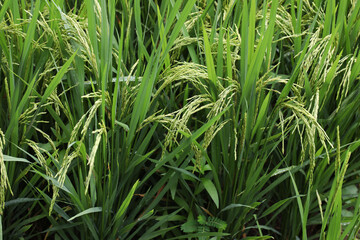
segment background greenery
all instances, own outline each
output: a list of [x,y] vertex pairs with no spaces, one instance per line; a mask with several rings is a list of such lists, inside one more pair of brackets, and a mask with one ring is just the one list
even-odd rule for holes
[[360,85],[360,0],[168,0],[84,0],[1,0],[0,16],[0,239],[271,239],[356,239],[360,226],[359,199],[360,165]]

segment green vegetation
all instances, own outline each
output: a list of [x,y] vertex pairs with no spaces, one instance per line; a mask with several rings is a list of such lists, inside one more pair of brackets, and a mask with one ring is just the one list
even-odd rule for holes
[[360,226],[360,107],[360,0],[125,0],[1,0],[0,17],[0,239],[67,239],[72,240],[105,239],[357,239]]

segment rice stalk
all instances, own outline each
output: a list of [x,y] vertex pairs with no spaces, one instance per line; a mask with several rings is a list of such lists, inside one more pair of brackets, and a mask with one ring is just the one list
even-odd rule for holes
[[7,174],[6,167],[4,161],[3,151],[5,144],[5,136],[1,129],[0,130],[0,171],[1,175],[0,180],[0,213],[1,217],[3,214],[3,210],[5,206],[5,194],[7,189],[9,189],[11,193],[12,194],[13,194],[11,188],[9,180]]
[[45,172],[47,176],[53,177],[53,175],[48,163],[47,162],[42,153],[42,152],[46,152],[46,150],[39,147],[37,143],[31,140],[26,140],[26,143],[32,148],[35,153],[36,156],[39,161],[40,165],[45,169]]
[[285,151],[285,140],[284,125],[284,119],[283,114],[281,110],[279,110],[279,117],[280,123],[279,123],[281,127],[281,132],[282,138],[281,136],[282,142],[282,152],[284,155]]
[[[319,95],[318,90],[313,101],[314,106],[313,109],[313,113],[311,113],[303,107],[303,105],[298,102],[294,100],[281,103],[285,109],[290,109],[293,113],[293,117],[289,117],[284,121],[291,121],[291,118],[295,117],[297,119],[296,124],[294,130],[298,129],[300,136],[304,133],[305,134],[304,143],[301,139],[302,145],[301,158],[300,162],[303,163],[305,155],[305,151],[306,147],[309,147],[310,166],[309,177],[310,185],[312,184],[313,178],[313,173],[316,163],[315,164],[316,145],[315,147],[316,139],[316,133],[319,135],[320,141],[325,150],[329,160],[329,154],[327,148],[328,143],[333,149],[333,146],[329,138],[326,133],[317,120],[317,114],[319,107]],[[300,131],[300,124],[303,124],[303,129],[304,130]]]
[[[207,116],[207,119],[210,119],[217,115],[229,106],[233,100],[234,95],[236,94],[237,88],[235,84],[231,84],[219,94],[218,99],[213,105],[210,110]],[[226,124],[231,120],[225,120],[219,123],[220,120],[216,120],[214,124],[210,126],[208,130],[205,132],[203,141],[202,145],[202,149],[206,151],[209,146],[216,135],[223,127]],[[195,153],[195,160],[196,160],[194,168],[199,170],[199,172],[204,173],[204,164],[202,160],[203,155],[196,145],[192,146]]]
[[[350,83],[350,79],[352,67],[356,60],[356,59],[354,56],[350,58],[345,67],[344,71],[344,75],[341,81],[336,95],[336,99],[339,100],[338,106],[336,110],[336,112],[338,112],[340,108],[344,98],[348,95]],[[343,58],[343,62],[344,61],[348,58]],[[340,95],[340,100],[339,98]]]
[[9,87],[8,78],[6,77],[4,79],[5,87],[5,91],[8,107],[10,113],[12,109],[11,104],[11,100]]
[[[82,136],[79,143],[84,142],[85,136],[89,128],[89,126],[96,113],[98,108],[101,106],[102,102],[101,95],[98,93],[92,93],[87,95],[83,96],[83,98],[88,98],[97,97],[99,98],[90,109],[87,114],[86,112],[74,127],[71,133],[71,136],[66,150],[64,156],[62,160],[60,169],[55,176],[57,178],[60,185],[61,186],[64,184],[66,177],[67,172],[73,159],[77,158],[80,153],[81,144],[78,144],[74,151],[70,153],[70,147],[74,142],[85,119],[84,125],[80,133]],[[53,195],[49,211],[49,216],[51,213],[59,192],[59,188],[53,184]]]
[[189,99],[188,103],[182,108],[175,113],[174,114],[174,118],[169,121],[170,126],[167,128],[168,132],[165,138],[164,145],[164,152],[166,148],[167,149],[171,150],[174,143],[178,145],[178,136],[181,140],[183,136],[178,134],[182,131],[190,134],[192,132],[188,129],[187,124],[191,116],[196,113],[204,109],[209,109],[214,105],[210,101],[209,96],[205,95],[195,96]]
[[[71,54],[80,46],[81,52],[79,55],[84,61],[89,63],[90,67],[88,69],[93,72],[95,76],[99,76],[99,72],[96,58],[94,50],[92,45],[90,39],[88,31],[85,30],[89,28],[86,19],[80,17],[74,14],[69,15],[63,12],[60,8],[56,3],[52,2],[58,10],[61,16],[61,23],[63,27],[62,30],[63,30],[62,35],[65,40],[66,47],[67,51]],[[98,17],[101,12],[100,7],[98,1],[95,1],[95,9],[97,9],[96,13]],[[100,39],[101,32],[98,35],[98,39]]]
[[92,134],[96,134],[97,133],[96,139],[93,146],[91,153],[88,159],[89,170],[88,175],[85,182],[85,194],[87,194],[90,181],[94,167],[95,160],[95,156],[97,152],[98,147],[99,147],[102,135],[105,135],[105,139],[106,137],[106,127],[104,122],[100,123],[99,122],[100,128],[92,132]]
[[[46,114],[47,113],[43,111],[41,112],[37,112],[37,110],[41,107],[39,103],[37,102],[31,102],[30,105],[31,105],[29,108],[25,109],[23,113],[19,116],[19,123],[22,124],[27,125],[25,124],[30,124],[33,119],[35,119],[35,118]],[[53,104],[51,103],[53,102],[47,102],[46,104],[42,105],[42,107]],[[39,120],[38,123],[48,123],[45,121]]]
[[201,80],[205,78],[208,82],[208,74],[205,66],[193,63],[183,62],[185,63],[179,63],[178,65],[171,68],[167,71],[163,73],[162,80],[163,82],[155,93],[152,102],[153,102],[156,97],[168,86],[173,83],[177,81],[184,81],[192,83],[196,89],[200,92],[204,92],[205,90],[206,95],[210,95],[207,85]]
[[[120,95],[121,99],[121,109],[119,118],[121,119],[128,114],[131,108],[129,107],[134,105],[135,97],[138,91],[140,83],[131,87],[130,82],[131,81],[126,81],[121,89],[122,90]],[[132,76],[139,62],[139,60],[137,60],[132,66],[129,73],[129,76]]]
[[340,132],[339,127],[338,125],[336,129],[337,131],[336,151],[335,168],[335,173],[339,173],[341,163],[340,148],[341,147],[340,144]]
[[[51,99],[53,103],[55,110],[56,114],[59,116],[62,114],[60,113],[64,113],[66,117],[70,122],[70,124],[74,125],[73,124],[73,118],[69,109],[65,107],[63,103],[60,99],[61,95],[66,92],[65,91],[58,95],[57,93],[57,89],[56,89],[50,94],[49,99],[49,100]],[[55,129],[59,136],[60,134],[61,136],[60,129],[58,122],[55,122]]]

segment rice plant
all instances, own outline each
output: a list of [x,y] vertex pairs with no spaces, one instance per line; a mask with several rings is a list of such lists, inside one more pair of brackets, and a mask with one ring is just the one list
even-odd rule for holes
[[0,13],[0,239],[358,239],[360,227],[359,197],[360,95],[359,89],[360,63],[360,0],[308,0],[172,0],[168,1],[112,0],[45,0],[19,1],[3,0]]

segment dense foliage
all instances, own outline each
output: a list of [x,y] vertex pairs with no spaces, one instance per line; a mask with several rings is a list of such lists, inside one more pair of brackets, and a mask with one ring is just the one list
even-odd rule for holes
[[0,0],[0,239],[271,239],[356,239],[360,226],[359,196],[360,170],[360,0],[354,0],[131,0]]

